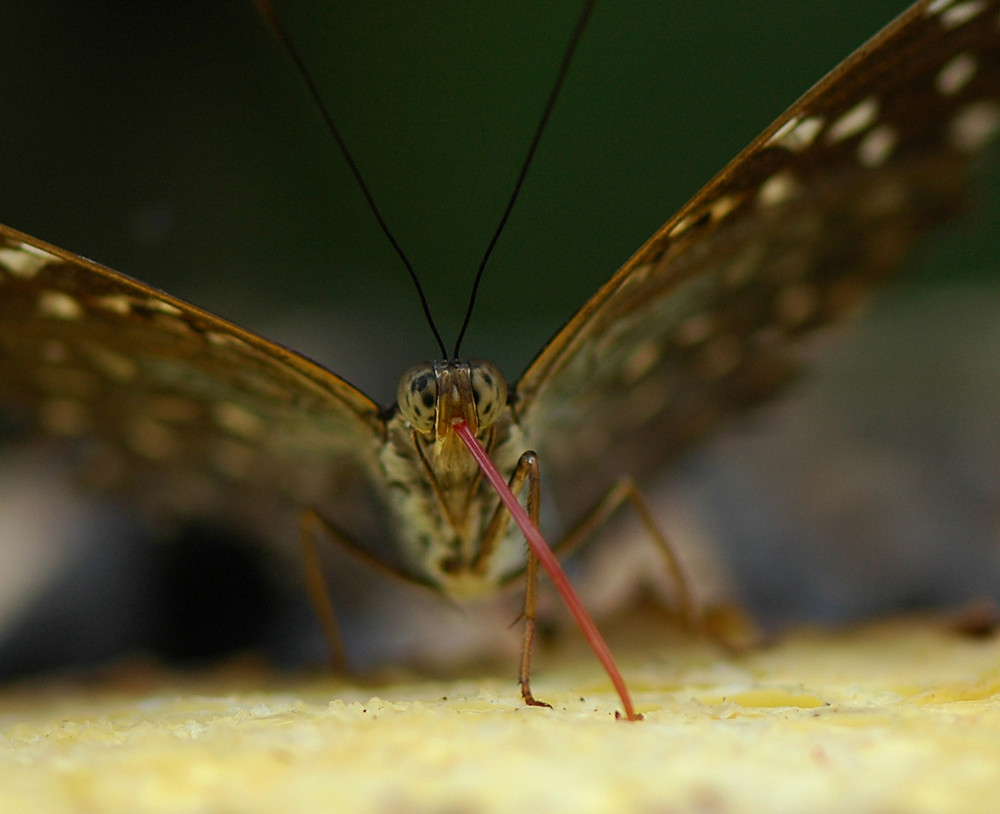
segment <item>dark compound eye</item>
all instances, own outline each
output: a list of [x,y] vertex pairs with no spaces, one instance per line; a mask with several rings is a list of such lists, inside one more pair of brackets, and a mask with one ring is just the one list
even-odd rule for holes
[[506,404],[507,398],[507,387],[505,379],[497,367],[491,363],[484,360],[471,360],[470,365],[470,374],[472,387],[480,429],[490,426],[498,419]]
[[397,393],[397,402],[404,417],[415,430],[424,434],[430,434],[434,428],[437,396],[437,381],[432,365],[424,363],[413,367],[402,376]]

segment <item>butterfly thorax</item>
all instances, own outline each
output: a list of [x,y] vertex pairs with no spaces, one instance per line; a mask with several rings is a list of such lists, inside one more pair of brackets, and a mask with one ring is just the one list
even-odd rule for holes
[[471,362],[440,362],[418,366],[404,375],[399,388],[399,408],[387,424],[388,438],[379,458],[386,477],[386,499],[401,546],[402,568],[409,574],[458,600],[494,594],[498,587],[524,567],[524,543],[513,529],[505,528],[494,541],[486,534],[498,503],[497,496],[483,480],[477,465],[452,428],[456,420],[466,421],[489,452],[500,470],[509,477],[527,446],[506,402],[506,382],[493,364],[476,360]]

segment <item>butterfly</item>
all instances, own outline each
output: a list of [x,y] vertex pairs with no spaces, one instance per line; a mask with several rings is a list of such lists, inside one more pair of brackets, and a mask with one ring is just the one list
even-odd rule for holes
[[[528,447],[540,453],[546,501],[554,507],[556,527],[571,528],[626,474],[641,480],[731,418],[780,392],[797,373],[799,351],[810,332],[855,313],[872,290],[894,274],[920,233],[959,212],[967,194],[969,169],[1000,125],[1000,50],[996,2],[919,2],[795,104],[671,219],[547,344],[503,399],[496,390],[479,390],[496,423],[489,443],[506,473]],[[420,403],[430,380],[425,371],[408,375],[413,410],[385,409],[335,374],[277,345],[189,304],[4,226],[0,234],[0,396],[13,423],[73,442],[91,479],[154,507],[196,513],[225,503],[251,513],[275,503],[309,507],[393,570],[456,595],[490,591],[523,568],[523,546],[514,534],[505,537],[487,570],[468,580],[478,534],[440,536],[439,529],[456,524],[442,515],[432,483],[399,472],[427,472]],[[477,500],[473,533],[489,522],[495,502],[471,475],[468,488]]]

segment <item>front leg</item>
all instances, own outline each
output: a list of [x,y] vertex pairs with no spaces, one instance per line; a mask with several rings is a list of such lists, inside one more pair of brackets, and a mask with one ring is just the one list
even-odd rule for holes
[[[535,699],[530,688],[530,668],[536,628],[538,589],[538,560],[533,551],[527,547],[526,583],[522,618],[524,623],[519,681],[523,699],[527,705],[549,707],[547,703]],[[526,506],[530,519],[537,527],[540,513],[540,472],[537,453],[530,450],[522,454],[508,482],[509,487],[515,495],[519,495],[526,482],[528,487]],[[505,534],[511,517],[503,506],[499,503],[483,536],[482,544],[473,564],[473,569],[483,569]]]
[[[524,624],[520,664],[519,683],[521,687],[522,697],[526,704],[534,706],[551,707],[548,703],[538,700],[533,696],[530,686],[530,670],[536,627],[538,583],[538,560],[535,554],[529,547],[526,569],[526,584],[524,604],[522,614]],[[533,517],[533,523],[538,521]]]

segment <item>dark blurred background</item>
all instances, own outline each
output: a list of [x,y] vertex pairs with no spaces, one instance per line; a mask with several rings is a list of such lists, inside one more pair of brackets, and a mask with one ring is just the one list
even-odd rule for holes
[[[316,357],[382,402],[391,400],[399,372],[436,351],[404,272],[382,237],[284,53],[248,0],[174,4],[41,0],[7,9],[0,41],[1,222],[126,272]],[[744,434],[690,458],[668,482],[696,541],[712,538],[732,567],[742,596],[768,618],[837,618],[895,607],[954,604],[997,587],[997,363],[1000,359],[996,188],[992,184],[971,221],[929,244],[858,332],[824,355],[824,366],[799,398],[743,425]],[[513,379],[559,325],[690,196],[812,83],[903,9],[892,0],[824,4],[770,0],[750,4],[637,0],[599,5],[517,208],[491,263],[464,353],[493,357]],[[578,10],[577,0],[497,4],[453,2],[313,3],[294,0],[278,4],[393,230],[417,267],[446,339],[455,336],[475,267],[502,211]],[[15,602],[0,610],[10,643],[0,674],[49,664],[40,618],[67,618],[43,587],[65,557],[54,554],[42,564],[9,569]],[[102,532],[103,547],[90,563],[110,620],[123,617],[109,590],[114,533]],[[293,591],[264,582],[237,594],[258,609]],[[237,647],[242,640],[209,611],[196,612],[192,629],[210,628]],[[113,652],[50,620],[80,655]],[[42,511],[51,526],[63,509],[41,476]],[[179,587],[205,567],[181,561]],[[191,551],[224,551],[197,534]],[[66,507],[66,528],[31,533],[76,536]],[[216,580],[205,593],[231,609]],[[6,537],[22,534],[5,508]],[[125,591],[142,592],[123,565]],[[123,626],[141,629],[144,610]],[[10,453],[8,472],[27,465]],[[148,646],[135,630],[121,639]],[[142,560],[141,573],[162,567]]]

